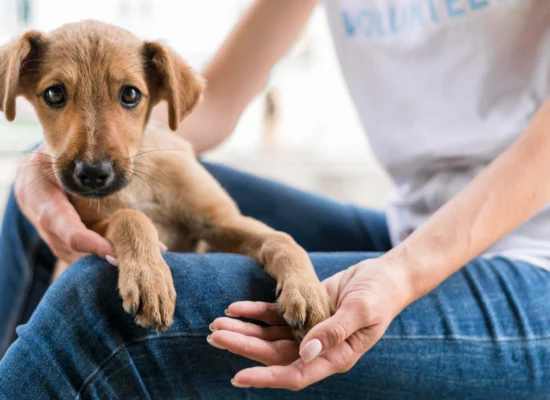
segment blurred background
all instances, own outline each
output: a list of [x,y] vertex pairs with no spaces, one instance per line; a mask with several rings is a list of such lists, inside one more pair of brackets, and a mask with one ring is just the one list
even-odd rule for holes
[[[323,9],[320,4],[316,9],[298,41],[286,57],[277,65],[265,90],[248,108],[231,138],[218,148],[205,155],[207,159],[224,163],[301,188],[369,207],[383,208],[391,183],[374,158],[347,92],[334,51]],[[206,64],[252,0],[100,0],[86,1],[64,0],[0,0],[0,45],[29,28],[47,31],[69,22],[92,18],[125,27],[144,39],[163,39],[198,71]],[[21,152],[41,139],[41,130],[29,107],[21,102],[16,121],[10,124],[0,115],[0,206],[2,210]]]

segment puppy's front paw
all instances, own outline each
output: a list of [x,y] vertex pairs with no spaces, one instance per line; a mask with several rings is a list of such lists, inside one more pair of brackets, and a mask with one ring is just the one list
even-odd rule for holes
[[297,339],[301,340],[309,330],[319,323],[330,317],[333,313],[333,309],[331,301],[325,289],[318,280],[311,282],[307,278],[298,276],[295,278],[286,279],[282,284],[278,284],[277,292],[280,293],[278,297],[277,301],[281,307],[281,313],[286,322],[288,323]]
[[158,261],[144,263],[132,262],[132,266],[119,263],[119,292],[123,302],[123,306],[126,312],[135,317],[135,322],[145,328],[157,331],[165,331],[172,325],[176,299],[176,295],[170,270],[160,255]]

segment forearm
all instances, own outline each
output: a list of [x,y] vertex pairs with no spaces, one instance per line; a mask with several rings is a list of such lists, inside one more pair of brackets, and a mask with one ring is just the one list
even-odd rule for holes
[[[275,64],[289,49],[303,27],[317,2],[316,0],[256,0],[231,33],[206,67],[202,73],[207,83],[202,103],[180,126],[177,133],[189,140],[198,152],[214,147],[231,134],[245,108],[256,95],[260,93],[267,81],[269,72]],[[153,116],[163,120],[167,118],[161,107]]]
[[411,301],[423,296],[481,252],[534,215],[538,211],[550,200],[550,181],[547,174],[550,169],[550,101],[541,107],[527,130],[518,141],[496,159],[460,193],[440,209],[408,238],[385,256],[401,269],[406,281],[411,283],[407,289]]

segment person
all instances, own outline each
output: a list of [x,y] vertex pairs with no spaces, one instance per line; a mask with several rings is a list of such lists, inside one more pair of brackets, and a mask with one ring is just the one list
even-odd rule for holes
[[[117,270],[102,259],[111,252],[109,243],[84,227],[55,181],[48,181],[27,192],[23,188],[39,176],[40,151],[29,154],[19,172],[6,211],[0,244],[0,325],[3,349],[14,340],[0,363],[0,394],[7,398],[307,398],[430,399],[457,398],[544,399],[550,392],[550,185],[547,173],[550,169],[550,56],[550,3],[537,1],[441,0],[397,1],[325,1],[334,42],[350,92],[377,156],[392,177],[396,186],[385,214],[354,207],[218,165],[205,164],[240,206],[242,212],[290,234],[307,250],[334,303],[336,314],[310,331],[300,344],[292,339],[276,309],[273,283],[252,260],[232,254],[166,254],[178,295],[174,327],[162,334],[140,329],[122,309],[116,290]],[[214,147],[230,135],[247,104],[264,87],[270,69],[288,50],[316,5],[315,0],[255,0],[203,72],[208,83],[202,104],[176,132],[191,141],[199,153]],[[75,264],[47,289],[55,256]],[[319,94],[330,98],[319,81]]]

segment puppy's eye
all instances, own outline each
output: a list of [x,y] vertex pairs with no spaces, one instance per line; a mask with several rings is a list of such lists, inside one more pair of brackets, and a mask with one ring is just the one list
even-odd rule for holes
[[136,87],[130,86],[126,86],[121,89],[120,96],[120,101],[123,106],[127,108],[132,108],[138,105],[141,99],[142,95],[140,91]]
[[60,85],[54,85],[47,88],[44,92],[43,96],[45,101],[50,107],[55,108],[59,108],[65,105],[67,101],[67,96],[64,87]]

